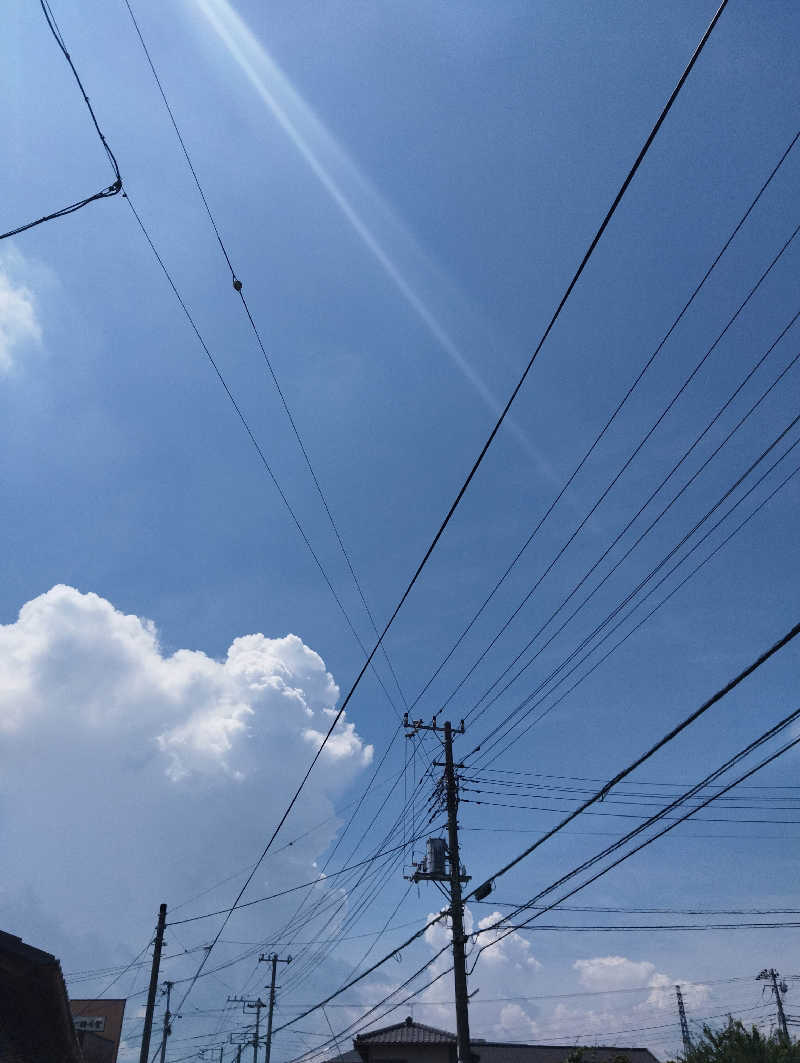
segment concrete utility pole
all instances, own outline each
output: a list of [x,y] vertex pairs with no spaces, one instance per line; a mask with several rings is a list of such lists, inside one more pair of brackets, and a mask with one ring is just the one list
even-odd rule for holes
[[687,1019],[680,985],[676,985],[675,987],[684,1053],[684,1057],[688,1057],[692,1050],[692,1046]]
[[248,1009],[256,1011],[256,1019],[254,1036],[252,1041],[253,1053],[253,1063],[258,1063],[258,1053],[260,1022],[260,1016],[261,1010],[268,1005],[259,998],[255,1000],[248,1000],[239,996],[229,997],[226,999],[230,1002],[241,1003],[243,1012],[245,1015]]
[[433,763],[444,769],[444,776],[448,831],[447,850],[449,869],[445,869],[444,862],[439,855],[440,839],[428,839],[428,857],[419,864],[410,879],[417,882],[423,880],[449,882],[454,978],[458,1063],[472,1063],[469,1022],[464,923],[464,910],[461,885],[470,878],[463,873],[460,860],[457,817],[458,803],[458,785],[452,747],[453,734],[464,734],[464,722],[455,730],[448,720],[440,728],[434,715],[431,725],[423,724],[421,720],[409,721],[407,712],[404,717],[404,726],[410,729],[405,737],[410,737],[422,730],[443,733],[445,761]]
[[150,981],[148,993],[140,1053],[140,1063],[148,1063],[148,1059],[159,974],[161,953],[162,951],[167,909],[166,903],[162,903],[160,907],[155,939]]
[[270,1063],[272,1030],[273,1026],[273,1014],[275,1002],[276,984],[276,977],[277,963],[284,962],[288,964],[292,962],[292,957],[288,956],[285,960],[278,957],[277,953],[274,953],[270,956],[262,954],[259,958],[259,962],[271,962],[271,976],[267,1031],[264,1063]]
[[251,1045],[251,1040],[247,1039],[243,1041],[236,1040],[232,1033],[229,1037],[229,1043],[236,1046],[236,1052],[235,1063],[241,1063],[241,1056],[243,1047]]
[[165,1063],[165,1057],[168,1037],[171,1033],[171,1027],[170,1022],[171,1018],[170,1003],[171,991],[174,984],[172,981],[165,981],[163,992],[166,996],[166,1003],[162,1031],[162,1037],[160,1053],[160,1063]]
[[762,980],[771,982],[771,988],[775,999],[777,1010],[778,1024],[782,1037],[787,1044],[790,1041],[786,1016],[783,1008],[782,997],[788,990],[788,986],[786,982],[782,980],[778,982],[780,975],[775,969],[763,969],[757,977],[757,980]]

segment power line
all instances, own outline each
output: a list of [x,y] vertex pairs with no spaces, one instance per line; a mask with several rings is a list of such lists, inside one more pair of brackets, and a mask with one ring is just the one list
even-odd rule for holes
[[[503,769],[485,769],[488,774],[466,775],[462,776],[462,782],[505,787],[507,792],[514,788],[530,796],[530,790],[543,790],[548,793],[567,794],[583,794],[592,792],[590,788],[521,781],[503,778],[502,774],[535,776],[540,773],[507,771]],[[731,804],[746,801],[772,802],[777,801],[787,801],[800,804],[800,794],[772,793],[771,790],[790,791],[800,790],[797,785],[741,787],[748,792],[740,795],[732,795],[723,799],[723,803]],[[644,787],[644,790],[621,789],[618,793],[619,800],[637,802],[643,798],[661,798],[663,794],[647,792],[656,788],[676,790],[682,788],[683,784],[646,781],[627,781],[621,785],[625,787]],[[601,778],[569,777],[559,777],[567,780],[601,782]],[[542,779],[555,777],[541,775]]]
[[[638,594],[718,509],[737,489],[797,423],[800,419],[799,414],[780,431],[762,452],[691,528],[649,572],[578,644],[540,683],[535,690],[520,702],[487,737],[494,737],[494,741],[487,747],[480,745],[474,749],[470,755],[482,751],[478,760],[485,760],[489,752],[499,744],[503,737],[502,730],[507,734],[521,723],[521,719],[512,724],[511,720],[527,706],[526,717],[537,703],[529,704],[572,660],[588,646],[590,647],[582,659],[559,680],[558,685],[597,649],[667,579],[671,576],[734,511],[772,472],[800,443],[800,437],[790,444],[787,448],[750,487],[656,584],[635,604],[632,609],[593,646],[589,644]],[[760,509],[760,504],[718,547],[657,605],[656,609],[662,605],[720,548]],[[525,730],[527,731],[553,710],[563,697],[548,706]],[[629,632],[626,638],[645,623],[653,615],[654,609]],[[535,659],[540,649],[519,671],[517,676],[507,684],[505,690]],[[795,475],[796,469],[775,490],[779,490]],[[489,763],[497,759],[501,754],[497,753]],[[595,666],[580,679],[585,679]],[[622,644],[623,638],[615,648]]]
[[[414,708],[447,663],[523,555],[539,531],[558,504],[644,377],[678,325],[687,312],[768,187],[800,137],[800,130],[794,136],[744,212],[703,275],[632,383],[542,516],[474,614],[418,693],[410,707]],[[448,696],[448,702],[457,691],[458,687]]]
[[[591,599],[641,542],[741,426],[798,359],[794,358],[699,468],[655,518],[566,620],[521,670],[478,711],[481,705],[601,564],[706,435],[755,373],[794,325],[800,315],[799,311],[794,314],[740,382],[711,420],[683,453],[644,502],[546,620],[528,640],[522,649],[480,696],[466,715],[469,720],[476,711],[475,721],[481,717]],[[445,704],[456,694],[524,607],[653,434],[713,352],[764,281],[800,232],[798,224],[772,258],[712,343],[705,351],[672,397],[540,575],[452,691]]]
[[[380,632],[347,549],[305,445],[243,291],[243,284],[236,272],[194,165],[137,20],[129,0],[123,0],[127,9],[170,120],[222,253],[229,269],[234,289],[238,295],[289,423],[305,462],[355,586],[375,634]],[[381,647],[383,654],[403,703],[407,706],[405,696],[394,668],[385,647]]]
[[[601,990],[585,990],[546,994],[530,995],[511,995],[492,998],[483,997],[477,998],[484,1002],[493,1002],[520,1001],[524,1002],[578,998],[646,992],[652,992],[655,987],[651,985],[642,985],[633,987],[609,988]],[[752,975],[745,975],[703,981],[703,986],[716,986],[729,985],[735,983],[753,983]],[[339,1007],[348,1008],[361,1006],[362,1002],[357,1001],[326,1004],[326,1007]],[[423,1006],[442,1006],[452,1002],[448,1000],[418,1002]],[[307,1007],[303,1004],[296,1007]]]
[[[266,457],[239,405],[229,388],[175,283],[130,197],[126,193],[126,198],[137,222],[168,282],[236,412],[261,461],[263,466],[279,493],[298,530],[338,605],[349,623],[349,618],[332,584],[286,496],[274,474]],[[377,648],[377,643],[368,656],[353,687],[336,713],[330,726],[291,799],[256,863],[250,871],[209,948],[202,959],[195,977],[175,1011],[181,1010],[197,977],[204,967],[220,935],[284,823],[288,817],[316,763],[337,724],[343,715],[350,697],[372,661]],[[357,632],[353,629],[356,639],[360,642]]]
[[[236,910],[248,907],[284,896],[308,887],[324,885],[330,879],[342,874],[349,872],[404,849],[407,845],[400,845],[388,850],[383,850],[376,855],[367,858],[351,865],[317,878],[262,897],[253,899],[236,905]],[[170,921],[166,925],[170,927],[190,923],[228,913],[231,909],[227,907],[214,911]],[[413,841],[428,836],[426,831]]]
[[[722,931],[764,929],[777,929],[800,928],[800,921],[780,921],[766,922],[755,922],[724,923],[708,924],[644,924],[604,925],[536,924],[536,930],[570,932],[621,932],[700,931]],[[529,923],[509,924],[504,922],[497,925],[499,929],[508,930],[530,929]]]
[[[600,852],[589,858],[533,897],[509,916],[475,932],[475,936],[494,931],[504,922],[525,910],[546,895],[575,876],[611,854],[660,820],[668,818],[666,814],[680,805],[686,797],[690,797],[718,778],[762,745],[779,734],[800,717],[800,709],[796,709],[751,742],[680,797],[652,816],[649,821],[635,828]],[[532,917],[513,929],[523,929],[565,900],[582,890],[667,833],[675,829],[678,824],[694,816],[698,808],[691,808],[681,817],[672,820],[660,831],[650,836],[554,902],[541,908]],[[700,808],[708,806],[726,792],[764,768],[800,742],[800,736],[790,741],[736,779],[725,785],[723,791],[710,794]],[[489,944],[495,944],[512,931],[506,929],[501,936]],[[475,964],[483,950],[489,946],[484,946],[479,951]]]
[[34,220],[23,224],[1,234],[0,240],[13,236],[46,222],[75,212],[95,201],[117,195],[122,190],[122,180],[117,161],[101,129],[85,89],[75,66],[68,51],[49,4],[46,0],[40,0],[40,5],[49,29],[67,62],[87,108],[95,129],[114,173],[115,180],[111,185],[91,195]]
[[[484,884],[492,884],[533,852],[584,811],[605,797],[615,785],[633,772],[715,705],[800,634],[800,623],[798,623],[677,725],[602,787],[577,810],[570,814],[515,858],[489,877]],[[393,949],[360,975],[346,982],[317,1005],[311,1006],[278,1029],[282,1029],[295,1023],[336,998],[417,940],[447,913],[443,911],[400,945]],[[449,948],[447,944],[402,985],[405,986]],[[468,902],[482,887],[478,886],[463,898]],[[718,793],[709,798],[709,803],[722,794]],[[566,898],[561,898],[557,903],[561,903]],[[667,828],[675,827],[674,823]]]
[[[594,782],[603,782],[601,778],[569,775],[557,775],[518,769],[486,768],[482,770],[505,775],[514,775],[571,781]],[[752,784],[750,785],[743,785],[738,789],[745,790],[800,790],[800,784],[772,784],[760,785]],[[647,780],[642,780],[638,782],[633,781],[622,784],[628,786],[639,786],[679,788],[682,784],[670,782]]]
[[[800,819],[743,818],[721,817],[697,817],[697,822],[710,823],[732,823],[782,825],[795,825],[800,824]],[[508,803],[488,801],[479,801],[466,798],[461,798],[464,803],[521,810],[542,811],[546,812],[559,813],[564,810],[542,806],[518,805]],[[649,818],[645,815],[619,812],[585,812],[586,815],[645,820]]]
[[[407,586],[362,666],[336,714],[327,733],[250,874],[241,888],[204,956],[177,1009],[181,1010],[231,915],[295,804],[320,755],[381,644],[431,556],[495,438],[506,416],[608,225],[711,35],[729,0],[722,1],[639,152],[565,291],[499,417]],[[138,214],[130,203],[136,218],[203,346],[205,351],[270,475],[275,480],[263,453],[197,329]],[[364,978],[369,971],[358,977]]]
[[[593,876],[580,884],[563,897],[540,911],[518,927],[506,928],[500,925],[507,922],[507,917],[473,933],[475,938],[481,935],[495,931],[499,931],[498,936],[480,948],[475,960],[475,964],[483,952],[497,943],[514,930],[525,929],[543,913],[555,907],[568,897],[582,890],[639,851],[652,843],[674,828],[677,823],[671,823],[660,832],[649,837],[633,849],[625,853],[611,864],[603,868]],[[790,714],[759,737],[717,769],[707,778],[711,779],[718,778],[720,774],[726,771],[738,761],[770,738],[774,736],[800,716],[800,708]],[[731,789],[760,770],[792,748],[800,743],[800,738],[794,738],[737,779],[726,785],[722,793]],[[576,874],[583,868],[602,858],[609,849],[587,861],[581,866],[568,873],[556,882],[539,893],[533,901],[556,888],[561,883]],[[402,986],[407,985],[439,957],[447,945],[412,975]],[[616,846],[610,848],[619,847],[642,828],[638,828],[635,832],[619,840]],[[283,1026],[289,1025],[302,1018],[316,1008],[312,1008]],[[705,779],[688,791],[689,795],[705,785]],[[716,793],[709,796],[706,803],[710,804],[722,795]],[[379,1007],[398,991],[397,988],[374,1007]],[[362,1016],[351,1025],[351,1027],[363,1022],[366,1016]],[[690,818],[696,810],[691,808],[684,818]],[[428,986],[424,986],[411,994],[412,998]],[[451,967],[437,975],[437,979],[448,973]],[[520,906],[519,911],[525,910],[528,904]],[[396,1009],[392,1007],[390,1011]]]
[[493,882],[513,868],[586,810],[604,799],[617,784],[630,775],[702,716],[800,634],[799,622],[753,661],[650,747],[581,804],[579,808],[569,813],[554,827],[549,830],[511,861],[506,864],[487,881]]
[[[677,593],[737,535],[800,471],[798,464],[686,575],[642,618],[638,621],[553,702],[529,723],[525,729],[507,743],[488,763],[493,763],[516,741],[546,716],[606,661],[661,608]],[[797,441],[772,465],[702,537],[628,612],[571,668],[559,679],[554,688],[534,701],[531,708],[541,703],[558,686],[572,674],[644,604],[674,573],[721,525],[734,511],[770,474],[797,443]],[[534,693],[526,698],[527,703],[549,680],[552,675]]]
[[[646,839],[573,889],[551,905],[541,909],[522,924],[506,929],[500,926],[501,921],[478,930],[474,936],[499,929],[503,931],[497,938],[480,949],[473,965],[473,970],[483,950],[496,944],[511,932],[529,928],[530,924],[565,899],[582,890],[673,829],[680,823],[693,816],[696,810],[691,808],[682,818],[670,823],[660,831]],[[800,708],[774,726],[712,773],[711,778],[715,778],[733,766],[736,762],[800,717]],[[644,826],[636,829],[602,852],[589,859],[538,894],[531,901],[536,900],[621,846],[642,830]],[[759,771],[800,743],[800,737],[793,739],[726,786],[725,791],[735,787],[738,783]],[[719,795],[711,794],[705,804],[713,803]],[[693,792],[706,784],[704,780],[688,792]],[[520,907],[520,912],[528,907],[527,903]]]

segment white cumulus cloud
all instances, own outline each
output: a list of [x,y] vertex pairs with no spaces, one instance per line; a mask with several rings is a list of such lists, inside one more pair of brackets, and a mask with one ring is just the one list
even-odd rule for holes
[[26,285],[15,280],[15,275],[22,256],[7,253],[0,260],[0,372],[8,372],[13,366],[15,353],[27,344],[40,342],[42,335],[41,325],[36,310],[34,294]]
[[[229,902],[273,829],[312,756],[310,732],[325,733],[340,691],[320,656],[295,635],[248,634],[235,639],[221,660],[195,649],[163,650],[154,622],[124,613],[102,596],[60,584],[23,605],[15,621],[0,626],[0,848],[7,856],[0,898],[4,928],[59,956],[67,973],[130,959],[150,933],[159,901],[172,907],[219,884],[180,915],[213,910]],[[320,760],[286,826],[253,881],[249,897],[275,892],[319,876],[317,864],[341,822],[334,812],[340,796],[373,755],[351,722],[342,721],[334,733],[331,755]],[[230,938],[262,941],[290,915],[302,895],[237,912],[231,923]],[[202,921],[172,933],[170,952],[204,943],[217,924]],[[240,946],[221,942],[215,954],[222,962]]]
[[[537,976],[542,967],[532,952],[530,942],[515,930],[503,937],[504,932],[495,930],[473,935],[476,930],[484,931],[501,918],[500,912],[494,912],[475,923],[472,912],[467,906],[464,920],[468,941],[468,970],[478,960],[469,983],[470,989],[480,988],[475,1007],[480,1003],[480,1017],[475,1028],[475,1035],[498,1039],[521,1040],[536,1038],[538,1029],[535,1012],[522,998],[536,995],[542,988]],[[451,994],[452,974],[448,973],[420,995],[419,1019],[450,1030],[455,1030],[454,1008],[450,1005],[438,1003]],[[425,931],[425,940],[431,949],[437,951],[452,941],[452,929],[448,920],[443,919]],[[452,962],[449,948],[430,965],[431,977],[445,970]],[[478,950],[487,946],[478,958]],[[493,1001],[488,1008],[482,1005]]]
[[661,1010],[675,1010],[675,985],[680,984],[686,1001],[694,1006],[702,1004],[709,996],[707,987],[684,978],[670,976],[657,970],[655,964],[649,961],[635,961],[619,955],[610,955],[575,961],[573,967],[578,972],[581,985],[588,990],[599,992],[649,987],[650,991],[645,999],[635,1007],[640,1010],[655,1007]]
[[579,974],[579,981],[584,988],[594,991],[608,991],[649,985],[656,970],[655,965],[647,961],[633,961],[623,956],[604,956],[575,961],[573,967]]

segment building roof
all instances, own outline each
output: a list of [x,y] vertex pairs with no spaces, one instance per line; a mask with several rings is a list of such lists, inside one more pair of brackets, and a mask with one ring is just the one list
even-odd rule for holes
[[473,1053],[479,1057],[479,1063],[563,1063],[570,1054],[579,1050],[582,1057],[582,1063],[610,1063],[618,1057],[623,1057],[630,1063],[658,1063],[657,1059],[648,1049],[639,1047],[555,1045],[531,1044],[521,1044],[472,1040]]
[[[624,1057],[627,1063],[658,1063],[657,1059],[648,1049],[639,1047],[557,1045],[503,1042],[473,1039],[470,1045],[479,1063],[563,1063],[570,1054],[580,1050],[583,1063],[611,1063],[619,1057]],[[358,1035],[353,1041],[353,1050],[332,1058],[327,1063],[367,1063],[370,1046],[399,1045],[415,1046],[448,1045],[454,1049],[457,1039],[455,1033],[416,1022],[409,1016],[403,1022]]]
[[3,1022],[0,1031],[0,1058],[6,1063],[35,1063],[44,1059],[56,1063],[81,1063],[81,1056],[75,1034],[66,991],[59,962],[54,956],[24,943],[19,937],[0,931],[0,997],[3,1001]]
[[416,1022],[409,1016],[402,1022],[357,1036],[354,1040],[354,1045],[359,1046],[367,1043],[374,1044],[425,1044],[456,1043],[456,1035],[450,1032]]

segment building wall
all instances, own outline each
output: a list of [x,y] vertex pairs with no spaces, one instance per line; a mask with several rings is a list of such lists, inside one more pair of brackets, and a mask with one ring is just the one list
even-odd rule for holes
[[452,1063],[456,1047],[445,1043],[437,1044],[412,1043],[408,1044],[397,1044],[370,1045],[368,1050],[369,1054],[369,1063],[422,1063]]

